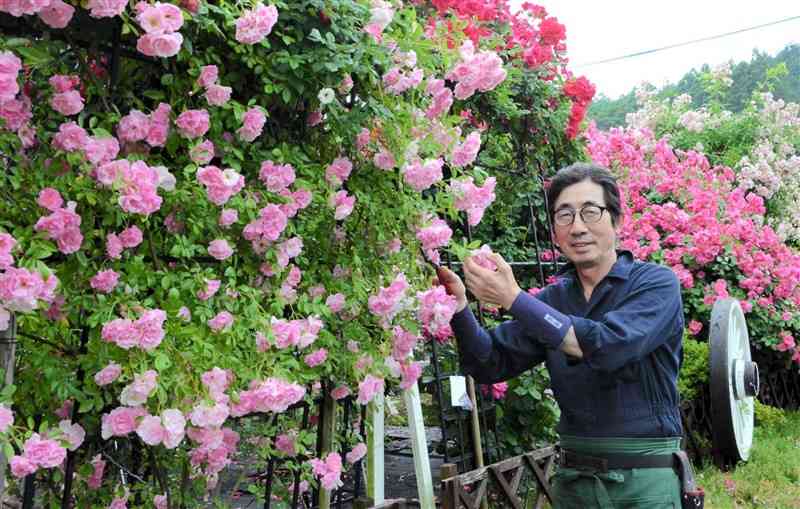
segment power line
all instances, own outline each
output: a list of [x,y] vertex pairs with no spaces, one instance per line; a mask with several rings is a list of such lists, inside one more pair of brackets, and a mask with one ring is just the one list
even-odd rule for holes
[[706,41],[717,39],[775,25],[786,22],[800,19],[800,16],[793,16],[787,18],[730,32],[720,34],[669,45],[648,50],[633,53],[616,57],[575,65],[575,67],[585,67],[612,62],[653,53]]

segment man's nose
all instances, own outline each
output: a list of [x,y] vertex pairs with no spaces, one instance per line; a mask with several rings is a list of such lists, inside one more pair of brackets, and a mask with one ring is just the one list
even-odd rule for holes
[[581,218],[580,214],[576,214],[572,226],[571,224],[570,234],[574,236],[580,236],[587,231],[586,225]]

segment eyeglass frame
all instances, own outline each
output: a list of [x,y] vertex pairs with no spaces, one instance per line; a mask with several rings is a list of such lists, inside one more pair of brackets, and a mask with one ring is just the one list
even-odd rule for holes
[[[567,207],[561,208],[553,213],[553,221],[556,226],[570,226],[574,224],[576,215],[580,215],[582,221],[586,224],[598,224],[602,219],[603,213],[608,210],[608,207],[602,206],[592,203],[588,203],[577,209],[572,209]],[[590,208],[590,207],[600,209],[600,213],[597,220],[592,222],[587,222],[583,214],[585,209]],[[558,214],[565,211],[571,212],[571,219],[569,223],[562,224],[558,223],[557,218]]]

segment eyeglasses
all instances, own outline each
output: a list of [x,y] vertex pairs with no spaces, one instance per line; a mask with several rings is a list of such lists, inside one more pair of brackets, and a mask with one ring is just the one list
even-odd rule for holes
[[573,224],[577,212],[579,213],[582,221],[587,224],[591,224],[599,222],[604,212],[608,208],[591,204],[586,204],[577,211],[570,209],[561,209],[555,213],[554,220],[556,225],[563,226],[568,226]]

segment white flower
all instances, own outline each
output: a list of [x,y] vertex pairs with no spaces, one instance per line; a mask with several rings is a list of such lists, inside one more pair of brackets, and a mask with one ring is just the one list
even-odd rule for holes
[[318,98],[321,104],[324,105],[330,104],[335,98],[335,91],[331,88],[322,88],[318,94]]

